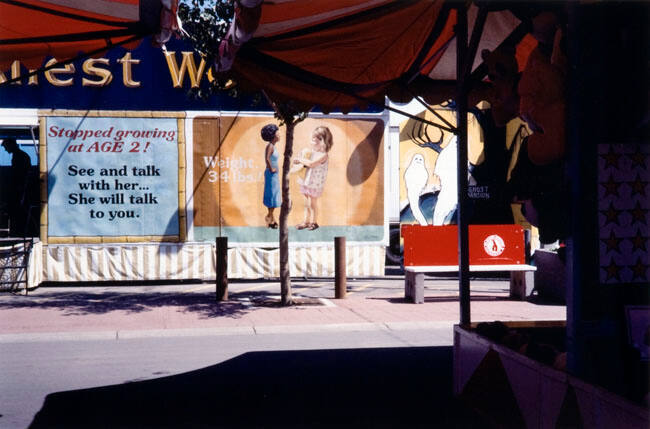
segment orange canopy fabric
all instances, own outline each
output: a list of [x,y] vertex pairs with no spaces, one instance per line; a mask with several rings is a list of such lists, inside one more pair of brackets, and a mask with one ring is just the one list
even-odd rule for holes
[[[221,57],[214,66],[217,70],[230,72],[240,85],[256,91],[262,89],[275,101],[290,100],[307,110],[317,104],[324,110],[339,109],[347,111],[371,102],[383,104],[384,96],[392,93],[408,100],[413,92],[425,95],[434,93],[436,83],[445,89],[435,96],[448,96],[456,74],[455,43],[456,4],[446,0],[238,0],[236,17],[226,40],[222,42]],[[30,70],[40,67],[46,57],[53,56],[60,62],[72,59],[82,52],[89,55],[119,44],[136,43],[147,34],[159,34],[153,39],[163,43],[175,29],[177,0],[0,0],[0,70],[6,71],[16,59]],[[495,49],[521,22],[506,10],[490,11],[478,49]],[[535,45],[518,46],[518,59],[522,69],[528,54]],[[478,8],[473,5],[468,9],[469,29],[476,18]],[[477,54],[472,70],[481,63]]]
[[0,0],[0,70],[7,70],[13,61],[18,60],[28,68],[36,68],[42,65],[44,59],[50,55],[60,61],[73,58],[82,52],[91,53],[130,41],[134,42],[147,35],[173,30],[175,24],[176,0],[167,0]]
[[[240,5],[228,36],[222,44],[222,58],[217,61],[217,70],[229,70],[237,82],[251,89],[263,89],[274,101],[291,100],[305,109],[317,104],[325,110],[337,108],[345,111],[370,102],[383,104],[384,95],[405,90],[414,80],[421,84],[423,75],[429,83],[454,81],[456,71],[455,24],[457,3],[441,0],[418,0],[399,2],[384,0],[318,0],[312,1],[290,0],[274,1],[244,0]],[[506,10],[490,11],[478,48],[493,50],[522,22]],[[522,70],[528,53],[533,47],[525,45],[519,50]],[[478,8],[472,5],[468,12],[470,33]],[[482,63],[478,54],[472,69]]]
[[341,0],[328,2],[307,2],[289,1],[274,3],[263,3],[259,25],[252,37],[237,53],[232,70],[237,76],[237,81],[253,87],[260,86],[275,100],[294,100],[306,105],[335,106],[347,110],[366,102],[383,100],[385,88],[401,77],[418,74],[421,66],[435,53],[434,46],[444,45],[453,35],[447,24],[452,18],[443,0],[406,2]]

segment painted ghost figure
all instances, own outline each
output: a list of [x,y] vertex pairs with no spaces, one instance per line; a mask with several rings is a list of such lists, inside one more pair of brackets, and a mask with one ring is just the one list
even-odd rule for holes
[[407,196],[411,210],[415,218],[420,225],[424,226],[428,225],[426,219],[419,206],[419,198],[426,186],[429,178],[429,173],[426,168],[424,157],[423,155],[418,153],[414,155],[404,173],[404,180],[407,192]]
[[457,168],[457,140],[455,135],[448,144],[443,148],[438,157],[434,169],[434,175],[438,176],[440,180],[440,191],[438,195],[433,215],[433,225],[444,225],[446,220],[453,212],[457,206],[458,197]]

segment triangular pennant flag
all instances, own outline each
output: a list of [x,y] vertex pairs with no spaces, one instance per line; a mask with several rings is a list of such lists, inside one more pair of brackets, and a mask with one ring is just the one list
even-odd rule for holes
[[478,366],[484,358],[486,354],[489,350],[489,346],[483,344],[476,341],[472,338],[461,333],[461,335],[457,335],[457,342],[456,349],[463,351],[457,354],[457,358],[458,371],[454,372],[457,378],[454,382],[457,387],[459,392],[462,392],[467,382],[471,377]]
[[[516,352],[509,350],[500,354],[501,359],[514,394],[521,411],[527,427],[536,427],[539,420],[540,406],[540,384],[539,363],[533,361],[523,356],[510,356]],[[522,363],[522,359],[527,359],[531,361],[526,364]]]
[[569,385],[566,392],[555,427],[559,429],[567,428],[576,429],[581,429],[585,427],[578,404],[577,396],[573,386]]
[[563,372],[558,378],[552,377],[541,377],[540,392],[541,399],[539,408],[540,414],[540,427],[554,427],[558,419],[564,400],[567,390],[567,376]]
[[598,410],[598,422],[600,427],[607,428],[641,428],[645,429],[650,428],[649,420],[650,414],[646,408],[633,403],[615,394],[609,392],[604,394],[594,395],[593,401]]
[[504,368],[498,353],[491,349],[485,356],[460,395],[460,399],[473,408],[486,418],[492,420],[497,426],[512,427],[526,427]]

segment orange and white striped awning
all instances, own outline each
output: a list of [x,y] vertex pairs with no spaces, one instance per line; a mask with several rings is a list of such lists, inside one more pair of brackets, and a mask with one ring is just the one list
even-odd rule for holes
[[30,68],[36,68],[42,65],[44,59],[49,56],[65,61],[74,58],[81,52],[91,53],[129,42],[136,43],[146,35],[155,35],[156,40],[163,43],[176,28],[176,14],[177,0],[0,0],[0,70],[7,70],[14,61],[19,60],[24,65]]
[[[405,84],[423,75],[434,81],[454,81],[456,74],[455,25],[457,4],[444,0],[422,0],[398,2],[387,0],[241,0],[229,32],[222,44],[216,66],[219,71],[231,71],[240,83],[265,90],[275,100],[291,100],[305,106],[318,105],[324,108],[339,108],[347,110],[364,103],[363,100],[381,102],[392,86]],[[489,11],[478,49],[496,49],[522,22],[506,9]],[[528,54],[536,42],[530,36],[522,46],[520,60],[522,69]],[[470,32],[478,10],[473,4],[468,11]],[[482,62],[477,54],[473,69]]]

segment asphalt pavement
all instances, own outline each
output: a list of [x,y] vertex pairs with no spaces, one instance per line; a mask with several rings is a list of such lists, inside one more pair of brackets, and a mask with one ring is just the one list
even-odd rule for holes
[[[404,277],[398,274],[375,279],[349,279],[346,299],[334,299],[333,279],[292,279],[295,306],[279,306],[279,281],[230,281],[228,302],[216,302],[214,283],[188,283],[133,285],[124,284],[42,287],[25,294],[0,294],[0,353],[4,359],[0,371],[0,428],[81,427],[256,427],[421,427],[462,428],[489,427],[471,408],[452,397],[452,327],[459,319],[458,282],[453,278],[426,277],[424,304],[411,304],[404,301]],[[534,298],[524,301],[510,299],[508,279],[485,278],[471,280],[471,321],[518,320],[565,320],[565,306]]]

